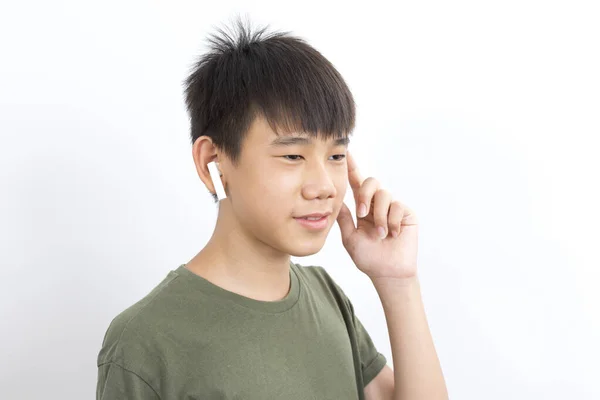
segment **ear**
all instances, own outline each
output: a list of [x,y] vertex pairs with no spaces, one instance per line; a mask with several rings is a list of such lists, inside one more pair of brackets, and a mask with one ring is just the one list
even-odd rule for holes
[[[217,155],[216,149],[211,140],[208,136],[202,136],[197,138],[192,147],[192,154],[198,175],[210,193],[214,195],[217,191],[209,170],[208,166],[213,160],[219,176],[224,176],[221,170],[218,166],[218,162],[216,161]],[[220,180],[216,183],[221,183]]]

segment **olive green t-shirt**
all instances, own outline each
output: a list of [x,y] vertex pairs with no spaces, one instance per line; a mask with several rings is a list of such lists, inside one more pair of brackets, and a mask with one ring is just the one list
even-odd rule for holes
[[290,261],[290,292],[279,301],[259,301],[225,290],[187,269],[184,264],[169,272],[165,278],[143,298],[116,316],[107,328],[97,360],[98,377],[96,394],[98,400],[155,400],[205,400],[230,399],[259,400],[274,399],[297,400],[364,400],[364,387],[385,367],[387,359],[375,347],[369,335],[355,314],[351,302],[322,266],[301,266]]

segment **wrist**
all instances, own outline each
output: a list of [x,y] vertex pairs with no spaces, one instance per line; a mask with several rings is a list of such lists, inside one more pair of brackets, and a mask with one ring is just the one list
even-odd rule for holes
[[375,287],[382,287],[393,286],[397,288],[409,288],[414,287],[419,285],[418,275],[402,277],[370,277],[371,280]]

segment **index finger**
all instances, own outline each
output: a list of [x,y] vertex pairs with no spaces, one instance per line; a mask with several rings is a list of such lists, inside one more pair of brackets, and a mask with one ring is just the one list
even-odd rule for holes
[[355,160],[348,150],[346,156],[347,160],[348,174],[348,178],[350,185],[355,195],[360,187],[361,187],[363,180],[358,169],[357,164]]

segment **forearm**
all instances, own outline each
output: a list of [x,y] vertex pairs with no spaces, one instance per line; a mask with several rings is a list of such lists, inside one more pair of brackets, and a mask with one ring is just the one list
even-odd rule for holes
[[372,279],[383,306],[391,343],[395,381],[394,400],[448,400],[448,394],[441,368],[429,329],[421,296],[420,285],[417,277],[409,280],[391,279]]

